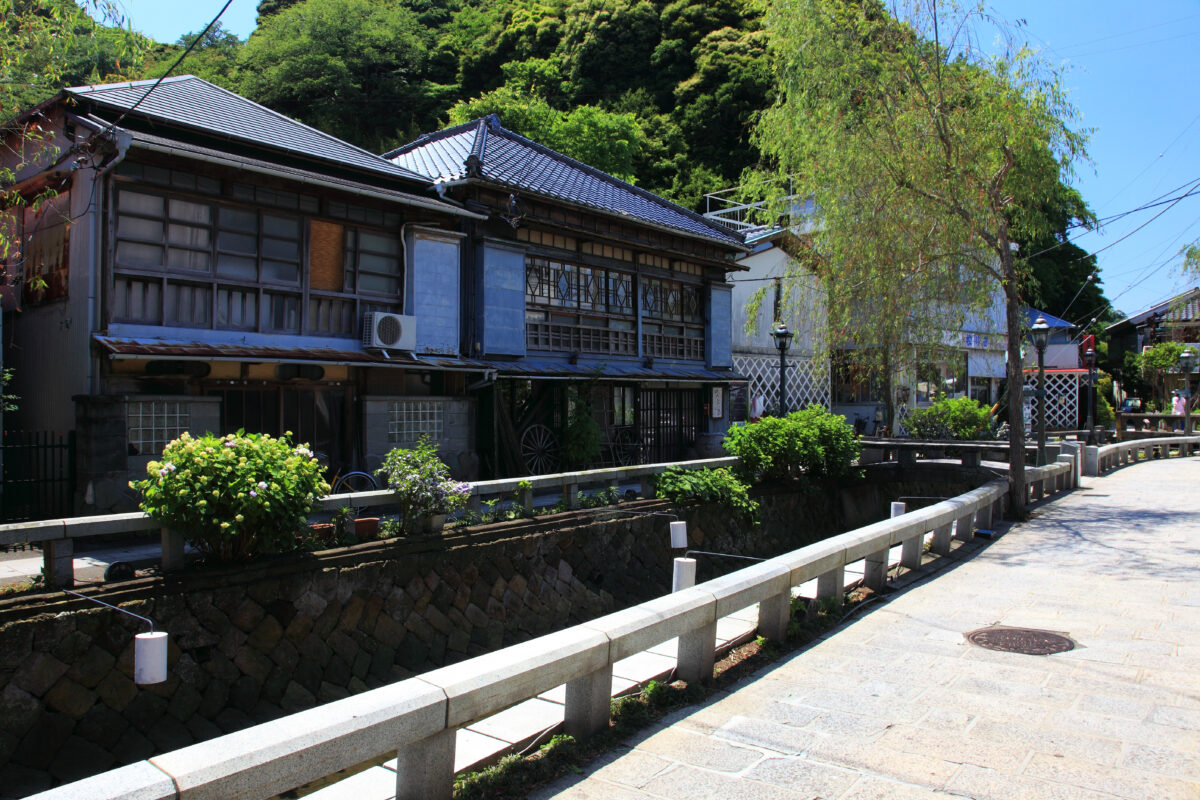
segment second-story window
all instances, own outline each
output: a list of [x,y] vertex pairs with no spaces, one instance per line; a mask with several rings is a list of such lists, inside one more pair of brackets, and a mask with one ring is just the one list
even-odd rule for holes
[[312,219],[278,210],[122,185],[117,192],[115,275],[112,314],[115,322],[330,336],[357,337],[359,321],[365,311],[399,311],[402,307],[404,258],[400,238],[389,232]]
[[704,331],[702,287],[677,281],[657,278],[643,278],[642,283],[643,333],[645,353],[656,357],[692,359],[704,359]]
[[604,353],[634,355],[636,351],[633,275],[621,271],[569,263],[537,257],[528,257],[526,264],[527,343],[530,348],[566,352]]
[[400,299],[402,291],[402,250],[399,237],[381,233],[351,228],[345,232],[344,287],[346,292],[366,292]]

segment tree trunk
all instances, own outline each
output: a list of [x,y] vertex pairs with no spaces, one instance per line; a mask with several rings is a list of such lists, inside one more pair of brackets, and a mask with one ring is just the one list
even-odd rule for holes
[[1017,278],[1008,239],[1006,226],[1001,228],[999,242],[1006,307],[1007,350],[1008,360],[1006,373],[1008,386],[1009,443],[1011,502],[1012,517],[1023,520],[1026,512],[1025,453],[1025,443],[1023,409],[1023,365],[1021,357],[1022,309]]

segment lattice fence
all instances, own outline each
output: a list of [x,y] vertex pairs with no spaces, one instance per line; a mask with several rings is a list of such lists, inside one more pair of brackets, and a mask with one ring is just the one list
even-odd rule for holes
[[[1081,374],[1077,373],[1046,373],[1047,426],[1047,430],[1073,430],[1079,427],[1080,385]],[[1038,423],[1037,401],[1035,397],[1026,397],[1024,401],[1026,412],[1031,420],[1032,429],[1036,430]],[[1037,390],[1038,376],[1036,372],[1025,373],[1025,385]]]
[[[787,358],[787,397],[789,409],[799,409],[815,403],[830,408],[830,382],[828,362],[810,359]],[[735,355],[733,361],[734,370],[749,379],[749,393],[751,397],[762,396],[766,409],[777,409],[779,402],[779,361],[777,357],[753,355]]]

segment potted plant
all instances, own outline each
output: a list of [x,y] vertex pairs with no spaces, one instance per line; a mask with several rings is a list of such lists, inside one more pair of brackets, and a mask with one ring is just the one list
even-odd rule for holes
[[470,494],[470,484],[456,481],[450,476],[449,467],[438,457],[436,447],[427,436],[423,436],[413,449],[396,448],[389,452],[377,472],[395,494],[395,500],[401,511],[401,527],[407,535],[422,532],[432,533],[440,531],[448,514],[464,507]]
[[147,515],[179,534],[208,559],[219,562],[245,560],[260,554],[293,550],[309,531],[307,519],[318,499],[329,492],[320,464],[306,445],[291,445],[289,432],[277,439],[265,434],[247,434],[240,430],[236,434],[191,436],[188,432],[166,446],[161,460],[148,463],[146,479],[130,482],[130,486],[142,494],[140,506]]

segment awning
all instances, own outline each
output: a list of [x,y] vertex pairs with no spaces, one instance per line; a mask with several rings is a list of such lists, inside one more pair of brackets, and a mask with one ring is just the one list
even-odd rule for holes
[[512,360],[460,358],[456,356],[389,351],[386,356],[382,352],[357,349],[348,341],[345,349],[327,346],[306,347],[258,344],[213,342],[138,336],[108,336],[96,334],[92,337],[98,349],[112,359],[254,362],[386,367],[419,370],[470,372],[494,372],[502,377],[553,379],[595,379],[612,381],[739,382],[747,379],[730,370],[710,369],[701,364],[657,361],[650,367],[639,361],[584,361],[575,365],[561,358],[534,357]]
[[356,349],[342,349],[327,347],[289,347],[263,345],[220,343],[154,338],[122,338],[94,335],[92,340],[112,359],[157,359],[203,361],[236,361],[382,367],[451,371],[481,371],[490,368],[469,360],[446,356],[415,355],[407,352],[392,351],[386,356],[379,352]]

